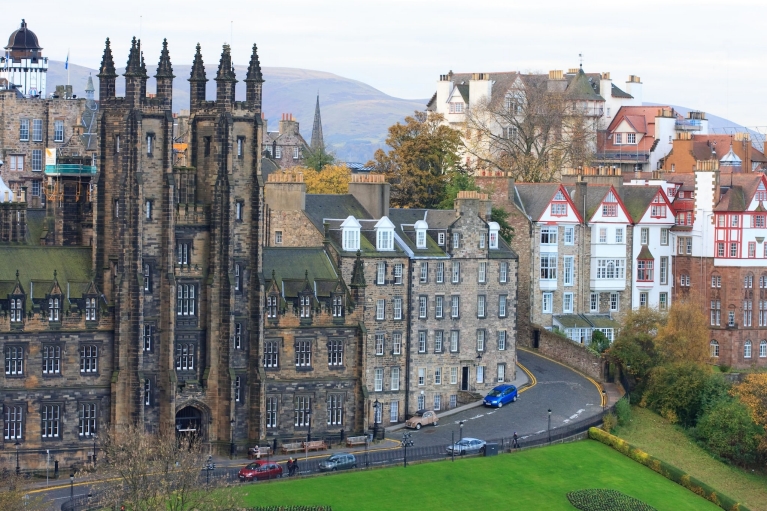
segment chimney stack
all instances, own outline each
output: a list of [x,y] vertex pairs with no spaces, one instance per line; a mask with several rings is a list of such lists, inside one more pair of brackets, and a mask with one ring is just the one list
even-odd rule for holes
[[375,218],[380,218],[389,215],[390,197],[390,184],[386,182],[384,174],[352,174],[349,186],[349,193]]

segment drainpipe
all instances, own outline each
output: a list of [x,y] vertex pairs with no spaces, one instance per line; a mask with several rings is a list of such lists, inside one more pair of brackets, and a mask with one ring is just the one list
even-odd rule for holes
[[413,280],[413,260],[408,257],[408,266],[407,301],[408,306],[407,310],[406,333],[405,339],[406,351],[405,394],[405,404],[404,408],[406,420],[409,416],[409,400],[410,390],[411,354],[411,307]]

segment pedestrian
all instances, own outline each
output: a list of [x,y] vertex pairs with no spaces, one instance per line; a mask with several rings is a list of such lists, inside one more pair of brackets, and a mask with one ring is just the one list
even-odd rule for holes
[[294,460],[293,464],[294,470],[294,474],[297,475],[300,473],[299,466],[297,460]]
[[294,458],[290,457],[287,463],[288,473],[289,477],[293,475],[294,468],[293,467],[293,459]]
[[519,445],[517,432],[515,431],[513,435],[512,442],[512,448],[517,448],[521,447]]
[[253,449],[255,449],[256,459],[259,460],[260,460],[261,455],[260,450],[260,446],[257,446]]

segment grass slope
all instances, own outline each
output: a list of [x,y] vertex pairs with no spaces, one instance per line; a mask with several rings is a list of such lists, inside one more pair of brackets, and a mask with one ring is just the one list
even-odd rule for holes
[[401,467],[255,485],[249,485],[239,488],[247,505],[305,505],[320,504],[331,505],[334,511],[356,510],[449,509],[475,509],[480,505],[484,509],[574,510],[566,496],[569,491],[587,488],[606,488],[618,490],[655,507],[660,511],[669,510],[715,510],[719,508],[689,491],[597,442],[587,440],[490,458],[480,458],[420,464],[405,469]]
[[680,429],[647,409],[632,407],[632,422],[624,427],[617,428],[613,433],[652,455],[677,467],[734,499],[738,500],[754,511],[767,511],[767,476],[753,473],[749,473],[714,459],[696,444]]

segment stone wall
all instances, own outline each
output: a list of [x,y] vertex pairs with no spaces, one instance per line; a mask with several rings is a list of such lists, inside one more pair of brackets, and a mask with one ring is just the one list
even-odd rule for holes
[[585,347],[566,338],[548,331],[537,325],[531,325],[534,336],[537,331],[539,337],[538,346],[538,353],[551,358],[581,372],[590,377],[599,381],[603,381],[604,373],[604,365],[601,358],[588,351]]

